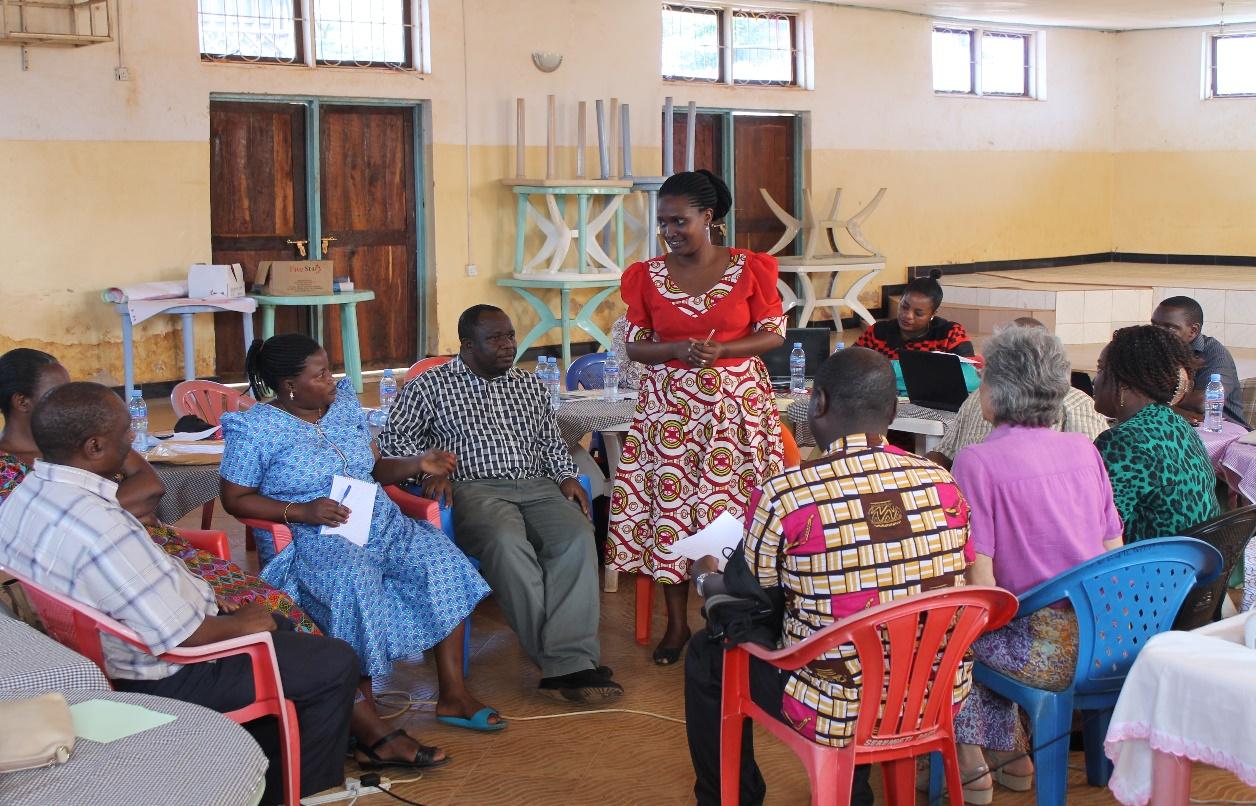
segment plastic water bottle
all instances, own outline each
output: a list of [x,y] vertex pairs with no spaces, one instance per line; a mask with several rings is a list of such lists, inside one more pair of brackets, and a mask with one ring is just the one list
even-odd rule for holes
[[617,401],[619,396],[620,370],[618,363],[612,359],[607,359],[603,366],[603,382],[604,390],[603,399],[607,401]]
[[147,448],[148,410],[140,390],[134,389],[128,404],[133,434],[133,440],[132,447],[137,451],[144,452]]
[[797,395],[806,393],[806,360],[804,351],[801,343],[795,342],[789,358],[790,374],[790,393]]
[[561,405],[561,393],[562,389],[561,380],[561,372],[558,363],[557,357],[549,357],[549,368],[546,380],[546,384],[549,392],[551,407],[554,411],[558,411]]
[[1203,430],[1211,432],[1221,432],[1225,405],[1225,392],[1219,374],[1212,374],[1204,393],[1204,418],[1202,426]]
[[379,408],[385,421],[397,397],[397,383],[391,369],[386,369],[379,383]]

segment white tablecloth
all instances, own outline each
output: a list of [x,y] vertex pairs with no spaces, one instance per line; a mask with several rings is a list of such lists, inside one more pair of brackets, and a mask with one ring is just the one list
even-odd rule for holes
[[1124,684],[1107,733],[1104,750],[1115,766],[1108,787],[1125,806],[1144,806],[1152,794],[1153,749],[1231,771],[1250,786],[1256,786],[1256,660],[1256,652],[1241,644],[1244,614],[1193,632],[1169,632],[1153,637],[1139,655]]

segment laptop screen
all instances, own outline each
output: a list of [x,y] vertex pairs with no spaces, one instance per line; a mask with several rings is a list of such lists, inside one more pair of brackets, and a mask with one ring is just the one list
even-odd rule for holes
[[789,357],[795,342],[801,342],[806,358],[806,378],[813,379],[818,368],[830,355],[830,342],[833,331],[826,328],[792,328],[787,329],[785,342],[779,347],[762,355],[770,377],[775,380],[788,379],[790,374],[789,365]]

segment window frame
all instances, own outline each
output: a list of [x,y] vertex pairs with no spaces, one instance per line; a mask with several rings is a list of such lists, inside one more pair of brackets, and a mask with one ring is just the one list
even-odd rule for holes
[[[983,98],[1014,100],[1045,100],[1044,66],[1045,62],[1045,30],[1003,25],[994,26],[953,21],[934,21],[930,28],[930,51],[932,55],[932,37],[935,32],[968,32],[970,36],[970,53],[969,57],[971,89],[966,92],[932,88],[936,97]],[[984,91],[982,84],[982,47],[987,35],[1015,37],[1024,40],[1024,93],[1018,94]],[[931,60],[931,84],[933,80]]]
[[1256,98],[1256,92],[1242,93],[1218,93],[1217,88],[1217,43],[1219,39],[1240,38],[1256,39],[1256,27],[1250,26],[1242,26],[1224,30],[1217,30],[1205,32],[1204,57],[1204,98],[1221,100],[1234,99],[1251,99]]
[[[402,0],[405,56],[405,64],[399,65],[376,61],[364,62],[345,60],[323,60],[317,54],[316,21],[313,12],[313,0],[291,0],[293,7],[293,32],[296,45],[294,57],[290,60],[279,57],[254,57],[236,54],[218,54],[199,52],[202,63],[257,64],[318,68],[384,70],[428,74],[432,73],[428,0]],[[200,14],[198,5],[198,41],[200,36]]]
[[[660,11],[710,10],[717,14],[719,38],[717,44],[719,59],[719,77],[715,79],[666,75],[660,70],[661,79],[666,82],[732,87],[738,86],[757,87],[772,87],[786,89],[813,89],[812,27],[810,10],[785,3],[735,3],[700,0],[693,2],[679,2],[675,0],[666,0],[660,4]],[[761,79],[735,79],[733,73],[735,44],[732,33],[734,16],[739,13],[749,15],[768,14],[786,17],[790,22],[790,45],[792,52],[790,82]]]

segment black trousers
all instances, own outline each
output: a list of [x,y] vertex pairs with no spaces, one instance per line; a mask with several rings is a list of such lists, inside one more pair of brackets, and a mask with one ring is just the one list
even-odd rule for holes
[[[711,639],[704,628],[695,634],[688,645],[684,667],[686,730],[691,757],[696,776],[695,793],[699,806],[717,806],[720,802],[720,733],[722,678],[724,651],[720,643]],[[751,658],[749,667],[751,696],[754,702],[769,713],[779,716],[787,675],[755,658]],[[766,785],[754,759],[751,723],[747,720],[743,731],[739,790],[741,806],[759,806],[765,798]],[[874,797],[869,783],[870,765],[856,766],[850,799],[852,806],[871,806]]]
[[[300,734],[301,793],[303,797],[343,784],[345,755],[348,744],[349,723],[360,672],[359,661],[353,649],[340,639],[294,632],[292,622],[275,615],[277,630],[271,633],[285,696],[295,704]],[[111,682],[117,690],[161,696],[196,704],[224,713],[249,705],[254,696],[251,664],[246,656],[235,656],[215,661],[187,665],[166,679],[145,681],[117,679]],[[283,782],[278,719],[269,716],[244,725],[269,758],[263,804],[283,803]]]

